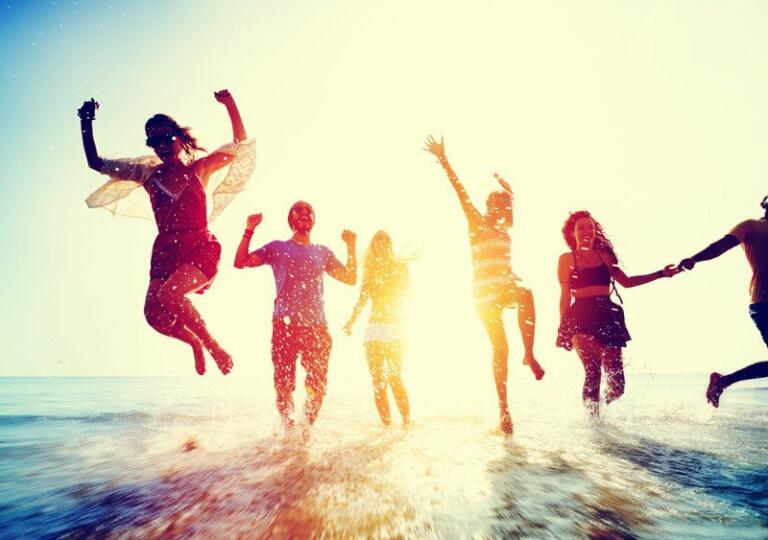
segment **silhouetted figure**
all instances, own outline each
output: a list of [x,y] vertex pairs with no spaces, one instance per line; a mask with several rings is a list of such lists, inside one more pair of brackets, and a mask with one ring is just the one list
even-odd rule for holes
[[288,223],[293,233],[291,239],[273,241],[252,252],[248,251],[255,228],[261,223],[262,214],[248,216],[245,232],[236,252],[234,264],[237,269],[267,265],[272,266],[276,287],[276,296],[273,313],[272,354],[277,408],[286,429],[293,428],[294,396],[297,358],[301,355],[301,363],[306,372],[305,386],[308,393],[304,408],[308,428],[314,423],[326,392],[328,364],[332,345],[324,311],[323,275],[327,273],[342,283],[354,285],[357,277],[355,248],[356,234],[345,229],[341,236],[347,247],[347,265],[342,264],[326,246],[310,243],[310,234],[315,222],[314,210],[309,203],[298,201],[291,208],[288,215]]
[[[159,230],[152,249],[149,285],[144,310],[146,320],[158,332],[189,344],[193,350],[196,371],[202,376],[206,370],[203,348],[207,349],[223,374],[229,373],[233,364],[230,356],[211,335],[200,315],[187,296],[194,292],[201,293],[209,287],[217,272],[222,247],[209,229],[205,189],[213,172],[231,165],[229,173],[213,193],[214,206],[211,219],[220,213],[236,193],[242,190],[255,165],[255,151],[252,144],[240,144],[247,136],[235,102],[227,89],[214,93],[217,101],[225,105],[231,119],[235,141],[200,159],[195,159],[195,151],[202,150],[188,128],[180,126],[171,116],[156,114],[145,123],[146,143],[156,154],[135,159],[104,159],[98,155],[93,135],[92,124],[98,104],[91,98],[77,111],[81,119],[82,139],[89,167],[112,178],[86,200],[90,207],[104,207],[115,213],[153,217]],[[149,195],[151,215],[145,200],[137,203],[129,195],[140,192],[139,186]]]
[[570,351],[574,346],[584,366],[585,376],[582,396],[587,409],[594,415],[599,415],[600,386],[603,369],[607,379],[606,403],[610,403],[621,397],[625,389],[622,350],[631,338],[625,324],[623,308],[611,301],[610,297],[613,280],[628,288],[646,284],[663,277],[670,277],[680,272],[671,265],[651,274],[628,276],[617,266],[618,260],[610,240],[606,237],[602,227],[586,210],[570,214],[562,229],[563,237],[570,250],[559,257],[558,266],[558,278],[561,286],[560,309],[561,320],[558,332],[557,345]]
[[518,307],[518,323],[525,350],[524,364],[529,366],[538,381],[543,377],[544,371],[535,358],[533,350],[535,331],[535,308],[533,296],[530,290],[521,286],[518,278],[511,269],[511,241],[508,231],[513,226],[512,199],[512,190],[502,178],[496,177],[503,189],[489,194],[486,203],[486,213],[482,214],[473,204],[447,159],[442,136],[439,143],[430,135],[426,140],[424,150],[436,156],[458,196],[467,220],[473,267],[473,287],[476,312],[484,324],[493,348],[493,369],[500,414],[500,428],[504,433],[511,434],[513,429],[507,398],[508,345],[502,317],[504,308]]
[[364,338],[366,356],[373,383],[375,404],[384,425],[390,425],[391,419],[387,388],[390,387],[405,427],[410,423],[410,413],[408,396],[401,375],[405,345],[405,331],[403,317],[403,301],[409,285],[409,273],[406,264],[395,256],[390,236],[384,231],[378,231],[372,238],[364,260],[362,282],[359,298],[348,321],[343,328],[349,336],[356,320],[370,299],[371,305],[371,312]]
[[[716,258],[741,243],[753,273],[750,284],[751,303],[749,307],[750,315],[758,329],[764,342],[768,345],[768,196],[760,203],[766,214],[760,219],[749,219],[738,224],[725,236],[691,257],[680,262],[679,269],[692,270],[696,263]],[[736,382],[752,379],[768,377],[768,361],[758,362],[726,375],[715,372],[710,375],[710,380],[706,393],[707,401],[715,407],[719,407],[719,399],[724,390]]]

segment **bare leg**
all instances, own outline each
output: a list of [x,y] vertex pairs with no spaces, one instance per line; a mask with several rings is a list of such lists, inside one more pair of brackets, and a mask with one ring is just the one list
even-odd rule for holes
[[602,364],[606,374],[607,391],[606,394],[606,402],[610,403],[616,400],[622,396],[625,390],[625,378],[623,369],[622,352],[621,347],[607,346],[602,348]]
[[206,285],[209,280],[201,270],[189,264],[184,264],[175,270],[161,286],[157,293],[156,297],[162,307],[177,319],[177,323],[181,323],[195,335],[209,352],[223,374],[228,374],[232,367],[231,357],[210,334],[202,318],[186,295],[200,289]]
[[706,393],[707,401],[715,407],[719,407],[719,400],[721,395],[726,388],[735,383],[746,380],[768,377],[768,361],[764,361],[755,363],[727,375],[722,375],[718,373],[712,373],[710,376],[710,382]]
[[146,295],[144,311],[145,317],[150,326],[162,334],[179,340],[190,345],[194,354],[196,372],[200,375],[204,374],[206,369],[205,360],[202,344],[195,334],[178,322],[176,318],[165,310],[156,298],[157,292],[163,284],[162,280],[156,279],[151,281]]
[[387,382],[385,378],[384,369],[385,358],[384,347],[381,342],[370,342],[365,345],[366,354],[369,370],[372,378],[374,393],[374,399],[376,407],[382,422],[386,426],[391,425],[391,416],[387,392]]
[[573,343],[583,364],[585,372],[585,378],[582,397],[586,407],[591,414],[595,416],[599,415],[600,384],[601,380],[601,354],[600,345],[594,337],[584,334],[577,334],[573,339]]
[[388,381],[405,427],[410,424],[410,412],[408,395],[401,377],[401,371],[404,353],[402,343],[398,342],[390,342],[387,347]]
[[493,371],[499,406],[500,418],[500,428],[505,434],[512,434],[513,427],[509,411],[507,398],[508,354],[508,345],[501,315],[501,309],[498,308],[493,311],[484,313],[482,317],[483,323],[490,338],[493,350]]
[[545,373],[543,369],[535,358],[533,351],[536,319],[534,298],[530,289],[524,288],[520,288],[517,294],[518,312],[518,324],[525,350],[524,365],[528,365],[535,376],[536,380],[541,380]]

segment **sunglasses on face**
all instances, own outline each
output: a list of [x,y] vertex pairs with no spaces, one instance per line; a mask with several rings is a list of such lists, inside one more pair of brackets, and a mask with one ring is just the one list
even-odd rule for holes
[[170,145],[176,140],[176,136],[171,133],[166,133],[162,134],[156,135],[146,138],[146,145],[150,147],[155,148],[161,145]]

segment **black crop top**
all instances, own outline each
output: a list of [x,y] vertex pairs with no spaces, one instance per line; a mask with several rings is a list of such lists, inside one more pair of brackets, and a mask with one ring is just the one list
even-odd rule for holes
[[571,289],[579,289],[591,286],[606,286],[610,285],[611,279],[611,273],[609,268],[603,261],[600,265],[592,267],[579,267],[574,254],[574,267],[569,277],[569,285]]

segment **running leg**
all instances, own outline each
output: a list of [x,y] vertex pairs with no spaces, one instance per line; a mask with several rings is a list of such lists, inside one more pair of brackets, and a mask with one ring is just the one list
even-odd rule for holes
[[505,434],[512,434],[513,427],[507,401],[508,351],[508,345],[501,314],[501,308],[497,308],[487,311],[481,317],[491,342],[493,350],[493,358],[492,362],[495,384],[497,393],[500,417],[500,428]]
[[606,402],[610,403],[616,400],[623,395],[625,388],[625,380],[622,357],[622,351],[620,347],[607,346],[602,348],[602,364],[606,374],[607,391],[606,394]]
[[210,334],[202,318],[186,295],[200,289],[206,285],[209,280],[201,270],[189,264],[179,266],[163,283],[157,292],[156,297],[161,306],[195,335],[209,352],[224,375],[228,374],[232,367],[231,357]]
[[600,347],[594,337],[584,334],[578,334],[574,336],[572,341],[582,362],[585,372],[585,377],[582,396],[586,407],[591,414],[595,416],[599,415],[600,384],[601,380],[601,362]]
[[196,371],[199,375],[203,375],[206,369],[205,360],[202,344],[195,334],[177,321],[176,317],[164,309],[157,299],[157,293],[163,283],[160,279],[154,279],[150,283],[146,296],[144,310],[145,317],[150,326],[160,333],[167,336],[177,339],[191,346],[195,362],[195,367]]
[[733,384],[741,381],[768,377],[768,361],[764,361],[755,363],[727,375],[722,375],[718,373],[712,373],[710,376],[710,382],[706,393],[707,401],[715,407],[719,407],[719,399],[724,390]]
[[387,346],[387,355],[388,381],[405,427],[410,424],[410,412],[408,395],[401,377],[401,371],[404,353],[402,342],[390,342]]
[[276,393],[276,405],[284,427],[288,429],[293,428],[293,416],[294,408],[293,393],[295,389],[296,369],[296,363],[298,352],[296,344],[297,336],[291,334],[290,326],[280,321],[274,321],[271,345],[271,353],[274,371],[273,380]]
[[387,383],[384,372],[385,364],[385,355],[382,342],[369,342],[365,346],[367,361],[373,384],[375,404],[381,420],[385,426],[391,425],[391,416],[387,392]]
[[525,350],[524,365],[528,365],[535,376],[536,380],[541,380],[545,373],[543,369],[535,358],[533,350],[535,334],[536,319],[534,298],[530,289],[524,288],[519,288],[516,293],[518,309],[518,324]]
[[332,339],[325,326],[310,328],[303,340],[301,356],[301,362],[306,372],[305,386],[308,394],[304,404],[304,410],[307,421],[310,426],[314,424],[322,404],[326,392],[328,364],[332,346]]

